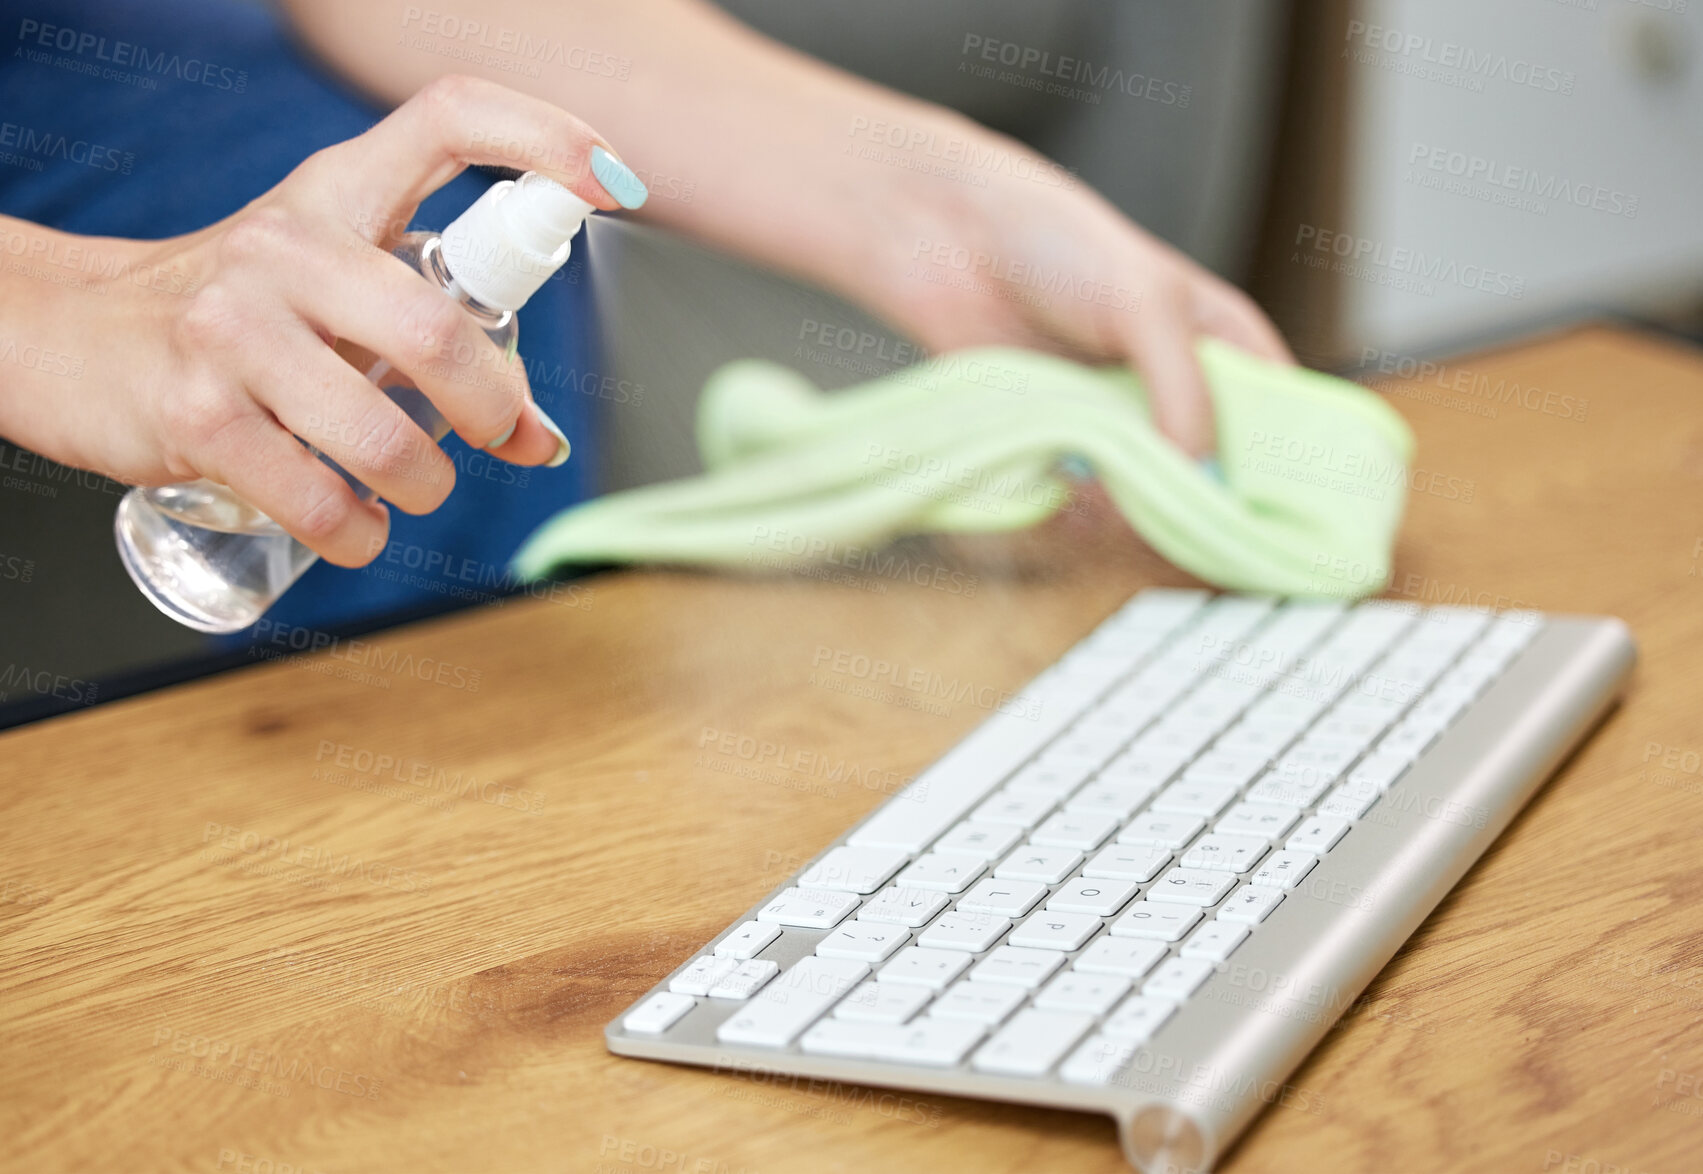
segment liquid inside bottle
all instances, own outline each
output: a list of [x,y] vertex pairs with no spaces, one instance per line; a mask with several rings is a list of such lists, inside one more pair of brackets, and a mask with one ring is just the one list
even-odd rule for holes
[[[231,633],[252,625],[319,557],[227,487],[205,479],[176,485],[131,489],[121,501],[115,520],[116,541],[126,570],[150,601],[181,624],[206,632]],[[437,233],[410,233],[392,252],[463,304],[502,351],[501,362],[513,361],[518,337],[513,312],[487,308],[462,290],[444,264]],[[381,360],[340,343],[339,352],[356,363],[436,443],[450,432],[449,424],[410,379]],[[313,449],[320,459],[337,471],[364,501],[376,495],[352,473]]]

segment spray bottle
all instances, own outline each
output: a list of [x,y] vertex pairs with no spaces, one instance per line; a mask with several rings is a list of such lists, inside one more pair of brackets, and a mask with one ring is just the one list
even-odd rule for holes
[[[231,633],[253,624],[319,557],[227,487],[204,479],[170,486],[131,489],[120,502],[115,521],[117,544],[125,567],[145,596],[173,620],[204,632]],[[541,174],[531,173],[495,184],[441,233],[419,232],[404,234],[392,252],[471,314],[502,352],[503,361],[513,361],[518,341],[515,313],[569,258],[571,240],[594,207]],[[447,435],[451,426],[408,377],[379,358],[366,373],[436,443]],[[314,450],[365,501],[376,495],[355,476]]]

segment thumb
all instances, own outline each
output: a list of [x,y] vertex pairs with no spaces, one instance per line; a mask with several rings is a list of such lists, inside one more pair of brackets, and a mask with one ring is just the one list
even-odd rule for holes
[[1213,409],[1204,376],[1195,353],[1195,332],[1191,320],[1172,299],[1153,297],[1134,318],[1123,341],[1129,356],[1143,377],[1157,429],[1192,458],[1210,455],[1217,445]]

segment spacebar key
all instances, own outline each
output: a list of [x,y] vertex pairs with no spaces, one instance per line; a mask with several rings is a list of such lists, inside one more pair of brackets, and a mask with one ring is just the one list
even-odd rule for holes
[[782,1048],[819,1017],[869,972],[865,963],[850,960],[808,956],[780,975],[742,1009],[721,1024],[716,1037],[723,1043]]

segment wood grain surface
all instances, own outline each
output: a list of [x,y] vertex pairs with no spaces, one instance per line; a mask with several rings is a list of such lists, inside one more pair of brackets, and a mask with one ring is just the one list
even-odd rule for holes
[[[1117,1171],[1125,1168],[1106,1118],[827,1084],[760,1081],[607,1055],[603,1024],[772,886],[971,728],[1001,691],[1018,687],[1141,585],[1188,581],[1091,507],[1028,535],[910,548],[905,566],[801,578],[624,572],[55,719],[0,736],[0,1052],[0,1168],[10,1171],[468,1172]],[[1388,966],[1224,1163],[1232,1171],[1687,1171],[1703,1161],[1703,355],[1670,342],[1597,326],[1463,358],[1387,388],[1422,444],[1392,595],[1620,615],[1633,626],[1643,657],[1626,700]]]

